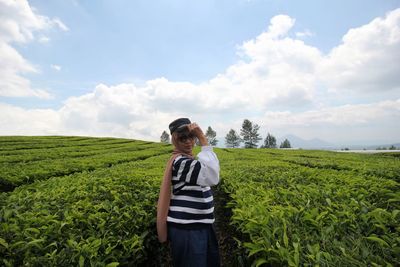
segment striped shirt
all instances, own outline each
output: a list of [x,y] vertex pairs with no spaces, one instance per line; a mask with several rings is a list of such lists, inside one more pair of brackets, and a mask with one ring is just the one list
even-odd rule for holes
[[172,185],[173,187],[167,221],[172,223],[183,224],[203,223],[211,225],[214,221],[214,205],[212,192],[210,187],[219,183],[219,161],[211,146],[203,146],[201,152],[197,155],[198,159],[194,159],[181,155],[174,160],[172,170]]

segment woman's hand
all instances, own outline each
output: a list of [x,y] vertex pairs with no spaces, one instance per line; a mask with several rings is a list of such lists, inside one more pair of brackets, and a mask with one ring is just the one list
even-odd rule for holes
[[202,136],[200,135],[204,135],[204,134],[202,130],[198,124],[196,123],[192,123],[188,125],[188,129],[189,131],[190,132],[197,137]]
[[196,137],[198,138],[201,146],[208,146],[208,141],[199,125],[196,123],[192,123],[188,125],[188,129],[190,133],[191,133]]

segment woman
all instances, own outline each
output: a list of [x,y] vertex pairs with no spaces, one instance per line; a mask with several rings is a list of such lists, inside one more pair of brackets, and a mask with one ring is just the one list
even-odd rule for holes
[[[219,183],[219,162],[217,157],[200,127],[186,118],[181,118],[172,122],[169,126],[172,138],[172,142],[175,148],[172,156],[167,165],[161,187],[157,210],[157,229],[160,242],[170,241],[174,266],[220,266],[218,245],[213,226],[214,220],[214,208],[212,192],[210,187]],[[198,159],[194,158],[192,152],[196,137],[199,141],[202,151],[197,155]],[[171,195],[171,182],[173,191]]]

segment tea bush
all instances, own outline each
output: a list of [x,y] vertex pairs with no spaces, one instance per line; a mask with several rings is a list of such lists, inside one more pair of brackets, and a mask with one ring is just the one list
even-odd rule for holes
[[[166,262],[162,257],[165,248],[158,244],[155,231],[156,203],[165,164],[172,149],[170,145],[125,139],[53,136],[49,137],[20,137],[0,137],[0,184],[5,192],[0,193],[0,263],[6,266],[159,266]],[[233,237],[241,251],[246,250],[249,263],[258,266],[400,266],[400,157],[396,154],[371,155],[322,151],[263,149],[216,149],[221,165],[221,182],[218,190],[224,190],[229,197],[227,206],[232,210],[232,217],[228,219],[238,235]]]

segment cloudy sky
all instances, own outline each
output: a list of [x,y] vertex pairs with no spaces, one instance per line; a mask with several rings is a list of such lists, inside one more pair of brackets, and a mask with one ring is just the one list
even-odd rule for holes
[[163,130],[167,130],[169,122],[178,117],[188,117],[205,128],[212,125],[221,141],[231,128],[239,131],[245,118],[261,126],[262,138],[269,132],[278,137],[290,134],[306,139],[319,138],[338,145],[359,144],[383,144],[400,142],[400,1],[388,0],[321,1],[253,0],[214,0],[190,1],[176,0],[100,1],[78,0],[0,0],[0,135],[78,135],[122,137],[158,141]]

